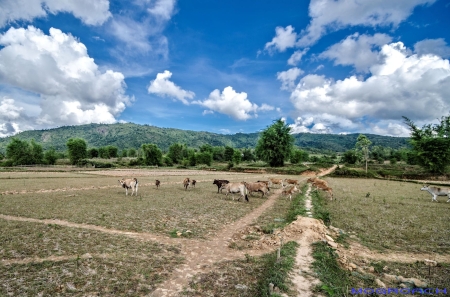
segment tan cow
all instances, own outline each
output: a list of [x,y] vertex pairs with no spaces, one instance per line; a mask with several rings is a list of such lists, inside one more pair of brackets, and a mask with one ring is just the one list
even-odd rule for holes
[[253,192],[262,192],[262,196],[260,197],[264,197],[265,194],[271,190],[265,185],[267,184],[260,182],[253,183],[255,182],[244,182],[245,185],[247,189],[250,194]]
[[286,179],[285,178],[284,183],[287,187],[288,184],[296,185],[299,185],[299,181],[294,179]]
[[282,179],[270,178],[269,179],[270,184],[269,187],[270,187],[275,184],[280,185],[282,186],[280,187],[284,187],[283,181]]
[[[238,201],[240,201],[241,197],[244,197],[247,202],[249,202],[247,191],[245,184],[242,182],[238,182],[240,183],[233,183],[223,184],[222,187],[226,191],[226,195],[227,197],[229,193],[240,193],[241,195],[242,196],[238,198]],[[233,197],[233,202],[234,200],[234,195]]]
[[332,188],[319,183],[320,184],[315,184],[318,190],[319,189],[320,189],[328,193],[330,200],[333,200],[333,193]]
[[128,189],[132,189],[132,191],[131,196],[132,196],[134,192],[136,197],[137,196],[138,186],[138,180],[135,178],[126,179],[122,178],[119,182],[120,183],[122,187],[126,189],[126,195],[128,195]]
[[328,187],[329,186],[327,182],[324,180],[322,180],[316,177],[312,177],[307,180],[307,182],[312,184],[313,185],[317,187],[317,185],[320,185],[324,187]]
[[269,188],[269,183],[271,182],[267,181],[259,181],[259,180],[256,182],[263,183]]
[[185,188],[185,190],[187,190],[189,185],[191,184],[189,183],[191,183],[189,178],[185,178],[183,182],[183,184]]
[[291,188],[283,190],[282,193],[283,195],[288,196],[289,196],[290,202],[291,200],[292,194],[298,191],[299,191],[297,187],[296,186],[297,185],[292,186]]

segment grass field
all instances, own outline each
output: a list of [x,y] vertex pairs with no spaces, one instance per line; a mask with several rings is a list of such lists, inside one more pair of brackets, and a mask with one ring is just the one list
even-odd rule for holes
[[446,203],[447,197],[438,197],[439,203],[431,202],[431,196],[428,192],[420,191],[420,185],[412,183],[383,180],[365,179],[350,179],[332,178],[328,179],[333,190],[336,201],[328,202],[327,207],[330,213],[331,224],[348,232],[355,232],[365,245],[381,250],[386,249],[411,252],[450,253],[450,221],[448,215],[450,211],[450,203]]

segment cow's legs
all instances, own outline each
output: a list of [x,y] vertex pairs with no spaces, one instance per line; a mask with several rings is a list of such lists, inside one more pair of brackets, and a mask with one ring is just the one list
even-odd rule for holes
[[438,195],[434,194],[433,195],[432,201],[434,201],[439,202],[437,200],[437,196]]

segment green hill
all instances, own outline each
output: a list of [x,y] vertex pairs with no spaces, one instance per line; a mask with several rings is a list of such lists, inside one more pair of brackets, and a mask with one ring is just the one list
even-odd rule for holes
[[[186,144],[190,147],[198,147],[204,144],[209,144],[213,146],[229,146],[237,148],[255,147],[259,133],[240,133],[228,135],[206,132],[192,131],[128,123],[120,123],[116,124],[93,124],[74,126],[66,126],[53,129],[24,131],[14,136],[20,139],[29,141],[33,139],[42,145],[45,150],[53,147],[58,151],[65,151],[67,140],[74,137],[85,139],[89,147],[99,147],[109,145],[117,146],[120,150],[127,148],[137,148],[146,143],[154,143],[163,150],[167,150],[170,145],[177,142]],[[330,134],[319,134],[301,133],[294,135],[296,145],[303,148],[321,151],[329,151],[342,152],[353,148],[359,134],[338,135]],[[408,145],[408,138],[382,136],[370,134],[365,134],[374,144],[397,149]],[[0,151],[4,153],[11,137],[0,138]]]

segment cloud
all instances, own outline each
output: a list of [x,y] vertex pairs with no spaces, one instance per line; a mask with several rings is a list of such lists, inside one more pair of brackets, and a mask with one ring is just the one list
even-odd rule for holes
[[266,43],[265,48],[269,53],[273,53],[277,50],[281,52],[283,52],[288,48],[294,47],[297,38],[297,34],[294,32],[294,28],[290,25],[285,28],[281,27],[276,27],[275,32],[276,30],[276,35],[272,40],[271,42]]
[[193,103],[209,108],[212,111],[221,113],[229,116],[237,120],[246,120],[257,116],[256,111],[262,111],[273,110],[274,108],[266,104],[264,104],[260,107],[256,104],[250,102],[247,98],[247,93],[244,92],[238,93],[230,86],[228,86],[221,92],[217,89],[211,92],[209,96],[206,100],[202,101],[194,101]]
[[294,52],[288,60],[288,65],[296,66],[301,60],[304,55],[306,54],[309,49],[310,48],[306,48],[302,50],[298,50]]
[[302,31],[300,35],[301,36],[296,45],[300,47],[304,47],[309,46],[315,43],[324,35],[328,32],[337,30],[351,26],[368,26],[372,27],[383,26],[396,26],[409,17],[412,13],[415,7],[421,5],[430,5],[437,0],[377,0],[369,1],[347,0],[311,0],[309,7],[309,14],[311,21],[306,30]]
[[277,73],[277,79],[281,81],[282,83],[281,89],[284,90],[288,90],[292,91],[295,87],[295,82],[298,77],[302,74],[304,73],[304,71],[296,67],[295,67],[286,71],[280,72]]
[[109,11],[109,0],[98,0],[94,1],[88,0],[16,0],[3,0],[1,4],[0,15],[0,27],[3,27],[8,24],[19,20],[31,22],[33,19],[47,16],[48,13],[57,14],[61,12],[65,12],[73,14],[75,17],[81,19],[86,25],[101,25],[112,15]]
[[148,12],[153,15],[157,17],[161,18],[165,20],[169,20],[173,14],[175,6],[176,0],[157,0],[152,8],[148,8]]
[[[37,95],[39,104],[34,108],[40,110],[39,116],[34,120],[41,126],[48,126],[82,124],[94,122],[114,123],[116,118],[132,100],[125,93],[124,77],[121,73],[110,70],[101,73],[93,59],[88,56],[86,47],[71,35],[63,33],[60,29],[50,28],[50,34],[46,35],[40,30],[31,26],[26,29],[22,28],[18,29],[11,28],[5,33],[0,35],[0,84],[10,88],[14,88]],[[21,105],[21,99],[15,97],[16,104]]]
[[379,57],[378,51],[374,51],[374,48],[378,48],[392,41],[391,37],[385,34],[380,34],[378,33],[372,36],[366,35],[360,35],[356,33],[333,45],[319,55],[319,58],[326,58],[334,61],[334,65],[354,66],[357,71],[367,72],[372,65],[376,63]]
[[[312,74],[303,77],[291,95],[291,101],[299,114],[308,114],[323,118],[325,115],[329,115],[326,123],[328,127],[334,126],[333,130],[339,130],[345,128],[354,128],[363,123],[375,126],[377,121],[388,121],[392,123],[399,123],[403,115],[416,120],[431,120],[450,110],[450,68],[449,61],[434,55],[420,56],[412,53],[400,42],[382,46],[378,62],[369,68],[370,75],[365,79],[360,79],[355,76],[351,76],[343,80],[334,80],[326,77]],[[348,124],[338,119],[347,119]],[[394,126],[385,126],[393,131]]]
[[188,105],[189,101],[185,99],[191,99],[195,97],[195,93],[191,91],[187,91],[182,89],[169,80],[171,78],[172,74],[170,71],[166,70],[162,73],[158,73],[155,80],[152,80],[148,89],[148,93],[155,94],[162,97],[166,96],[178,99],[184,104]]
[[414,46],[414,52],[420,55],[431,54],[433,54],[439,56],[443,58],[449,58],[450,56],[450,46],[448,46],[443,38],[439,38],[437,39],[427,39],[417,42]]

